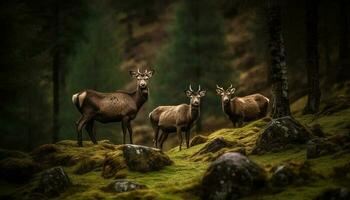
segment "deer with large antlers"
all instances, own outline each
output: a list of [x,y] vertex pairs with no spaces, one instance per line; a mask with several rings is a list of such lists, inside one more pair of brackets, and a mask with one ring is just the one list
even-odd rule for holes
[[228,115],[228,116],[232,122],[234,127],[239,127],[245,122],[246,122],[261,118],[266,116],[269,103],[269,99],[261,94],[253,94],[248,96],[240,97],[235,97],[231,99],[231,97],[234,93],[236,89],[231,86],[225,91],[224,88],[217,85],[216,87],[216,91],[219,96],[221,96],[221,100],[223,112]]
[[[196,91],[191,90],[193,89],[189,85],[189,90],[185,91],[186,96],[190,98],[190,104],[182,104],[174,106],[160,106],[153,110],[149,115],[150,120],[154,131],[154,146],[158,148],[158,141],[160,144],[160,149],[162,149],[164,141],[167,139],[169,133],[176,132],[178,137],[179,144],[179,148],[181,151],[182,141],[182,132],[185,132],[186,142],[187,148],[189,148],[190,131],[195,121],[199,118],[200,114],[200,109],[201,97],[205,96],[206,92],[200,88]],[[158,136],[160,129],[162,132],[161,136],[158,139]]]
[[136,116],[139,110],[148,98],[148,81],[154,73],[154,69],[149,71],[145,70],[143,73],[138,70],[137,72],[134,71],[130,71],[130,75],[137,80],[137,84],[136,91],[133,92],[119,91],[108,93],[103,93],[92,90],[85,90],[75,94],[72,97],[72,101],[82,115],[76,123],[76,128],[78,145],[82,147],[82,130],[84,126],[88,133],[90,138],[94,144],[97,144],[93,126],[94,126],[94,121],[98,121],[102,123],[117,122],[121,122],[123,134],[123,143],[125,144],[126,129],[128,130],[131,144],[133,143],[132,138],[132,131],[131,122]]

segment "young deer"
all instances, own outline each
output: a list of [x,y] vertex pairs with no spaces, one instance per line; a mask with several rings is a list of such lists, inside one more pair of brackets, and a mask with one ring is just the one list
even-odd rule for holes
[[[185,132],[186,142],[187,148],[189,148],[190,131],[195,121],[199,118],[200,114],[200,103],[201,97],[205,96],[206,91],[201,91],[200,85],[197,92],[194,92],[189,85],[189,90],[185,91],[186,95],[190,98],[190,104],[182,104],[174,106],[160,106],[153,110],[149,115],[150,120],[154,131],[154,146],[158,148],[158,142],[160,142],[160,149],[162,149],[164,141],[167,139],[169,133],[177,132],[179,143],[179,148],[181,151],[182,141],[182,132]],[[163,131],[159,139],[158,137],[159,130]]]
[[94,131],[93,132],[94,121],[98,121],[102,123],[117,122],[121,122],[123,134],[123,143],[125,144],[126,127],[128,129],[131,145],[132,143],[132,133],[131,122],[136,116],[139,110],[148,98],[148,81],[154,73],[154,70],[149,71],[145,70],[142,74],[139,70],[137,72],[133,71],[130,71],[130,75],[137,80],[137,87],[135,92],[118,91],[109,93],[103,93],[92,90],[85,90],[75,94],[72,97],[72,101],[82,115],[76,123],[76,128],[78,145],[82,147],[82,128],[85,126],[90,138],[95,145],[97,142]]
[[261,118],[266,116],[269,103],[269,99],[261,94],[253,94],[248,96],[242,97],[235,97],[231,99],[231,95],[233,95],[236,89],[231,86],[226,90],[225,90],[217,85],[217,89],[216,90],[217,94],[221,96],[221,100],[223,112],[228,115],[233,124],[234,128],[240,126],[245,122]]

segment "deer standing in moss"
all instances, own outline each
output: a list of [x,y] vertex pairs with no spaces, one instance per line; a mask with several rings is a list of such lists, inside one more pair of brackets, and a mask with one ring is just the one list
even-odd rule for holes
[[[164,141],[167,139],[169,133],[176,132],[178,137],[179,144],[179,148],[181,151],[182,141],[182,132],[185,132],[186,142],[187,148],[189,148],[190,131],[194,123],[200,116],[200,108],[201,98],[206,95],[206,91],[202,91],[200,87],[196,92],[192,90],[191,86],[189,86],[189,90],[185,91],[186,96],[190,98],[190,104],[182,104],[174,106],[160,106],[153,110],[149,115],[150,120],[154,131],[154,146],[158,148],[158,141],[160,144],[160,149],[162,149]],[[162,132],[161,136],[158,139],[158,136],[160,129]]]
[[269,99],[261,94],[254,94],[242,97],[238,97],[230,98],[235,92],[236,89],[231,86],[226,90],[223,88],[217,85],[216,91],[219,96],[221,96],[221,100],[223,112],[229,117],[232,122],[234,127],[238,127],[242,126],[243,122],[246,122],[261,118],[266,116],[269,103]]
[[76,123],[77,141],[78,145],[82,147],[82,130],[84,126],[88,133],[90,138],[94,144],[97,144],[96,135],[94,132],[94,121],[98,121],[102,123],[121,122],[123,134],[123,143],[125,144],[126,129],[128,130],[131,144],[133,143],[132,138],[132,132],[131,122],[136,116],[139,110],[148,99],[148,81],[154,73],[154,69],[149,71],[145,70],[143,73],[138,70],[137,72],[133,71],[130,71],[130,75],[137,80],[137,84],[136,91],[132,92],[122,91],[117,91],[109,93],[103,93],[92,90],[85,90],[75,94],[72,97],[72,101],[82,115]]

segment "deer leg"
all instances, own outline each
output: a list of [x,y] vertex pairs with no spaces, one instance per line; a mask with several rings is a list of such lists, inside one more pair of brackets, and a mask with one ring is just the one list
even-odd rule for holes
[[190,130],[186,130],[186,144],[187,148],[189,148],[189,144],[190,134]]
[[130,144],[133,144],[132,135],[133,134],[131,125],[131,121],[129,120],[128,120],[126,125],[129,133]]
[[163,147],[163,144],[167,138],[168,137],[168,133],[164,132],[163,131],[160,137],[160,147],[161,151]]
[[154,148],[155,146],[157,149],[158,145],[158,142],[159,128],[160,127],[156,126],[154,128],[154,142],[153,140],[154,144]]
[[177,132],[179,143],[179,149],[181,152],[182,143],[183,139],[182,141],[182,136],[181,127],[177,127]]
[[77,128],[77,134],[78,132],[77,140],[78,146],[82,147],[83,146],[82,137],[82,131],[83,127],[87,124],[86,123],[89,119],[88,117],[84,116],[82,116],[82,117],[79,121],[76,128]]
[[126,121],[125,123],[126,120],[122,120],[121,126],[122,125],[123,139],[123,144],[125,144],[126,129],[126,123],[125,125]]
[[91,121],[88,121],[85,127],[87,132],[88,132],[89,136],[91,140],[94,144],[97,144],[97,141],[95,137],[94,128],[94,120],[89,120]]

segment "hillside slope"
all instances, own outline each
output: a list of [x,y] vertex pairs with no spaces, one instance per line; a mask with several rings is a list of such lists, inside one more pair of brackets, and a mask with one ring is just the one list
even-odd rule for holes
[[[173,163],[157,171],[143,172],[132,171],[127,167],[123,158],[123,145],[115,145],[107,141],[100,141],[98,145],[93,145],[89,142],[84,142],[84,147],[80,148],[76,146],[76,142],[67,140],[54,144],[43,145],[29,154],[17,152],[2,150],[0,154],[0,171],[1,178],[0,199],[47,199],[46,197],[35,189],[42,170],[56,166],[62,166],[73,184],[51,199],[199,199],[201,180],[211,162],[221,155],[227,152],[237,152],[245,154],[253,161],[260,165],[266,172],[268,179],[267,185],[262,189],[251,195],[244,197],[244,199],[315,199],[325,191],[334,191],[330,188],[346,187],[350,185],[349,169],[350,165],[350,142],[349,138],[350,120],[350,108],[349,103],[350,98],[345,90],[334,97],[322,102],[320,113],[315,115],[301,115],[301,110],[306,98],[301,99],[291,106],[296,119],[312,132],[312,139],[323,138],[333,143],[332,151],[328,151],[327,146],[316,158],[308,158],[307,150],[310,143],[301,145],[288,145],[284,150],[257,155],[251,154],[259,136],[271,119],[265,118],[248,124],[240,128],[221,129],[212,133],[207,137],[202,137],[199,141],[203,142],[181,151],[176,147],[166,152]],[[307,169],[308,178],[294,181],[283,186],[273,185],[272,178],[277,166],[282,164],[293,166],[293,170]],[[148,188],[121,193],[111,192],[106,192],[105,188],[115,180],[113,179],[124,179],[144,185]],[[108,159],[117,164],[116,171],[112,176],[105,177],[105,166]],[[298,171],[296,176],[301,176],[302,172]],[[207,146],[214,143],[218,145]]]

